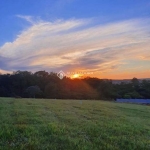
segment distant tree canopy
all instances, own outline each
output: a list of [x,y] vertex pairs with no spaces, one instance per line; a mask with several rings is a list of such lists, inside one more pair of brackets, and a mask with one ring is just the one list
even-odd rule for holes
[[57,76],[57,74],[53,72],[49,73],[45,71],[39,71],[34,73],[26,71],[17,71],[10,74],[0,74],[0,97],[11,97],[18,96],[28,98],[45,98],[68,99],[97,99],[112,100],[118,98],[143,98],[147,99],[150,98],[150,81],[148,80],[144,80],[140,81],[136,78],[131,79],[131,82],[124,83],[118,84],[113,84],[112,80],[103,79],[86,77],[87,78],[81,79],[71,79],[67,77],[64,77],[61,81]]
[[24,91],[23,96],[29,98],[31,98],[42,97],[43,93],[38,86],[31,86],[29,87]]

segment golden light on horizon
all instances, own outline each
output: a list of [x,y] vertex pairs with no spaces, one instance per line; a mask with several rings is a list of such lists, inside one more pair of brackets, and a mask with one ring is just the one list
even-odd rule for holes
[[73,74],[71,77],[72,79],[79,78],[82,76],[79,74]]

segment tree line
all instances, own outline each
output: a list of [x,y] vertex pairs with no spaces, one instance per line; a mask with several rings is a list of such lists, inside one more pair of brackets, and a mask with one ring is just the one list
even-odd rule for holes
[[140,80],[140,81],[136,78],[131,79],[131,82],[127,83],[113,84],[112,80],[87,77],[82,79],[71,79],[67,77],[64,77],[61,81],[58,77],[56,73],[51,72],[49,73],[45,71],[38,71],[34,73],[27,71],[17,71],[10,74],[0,74],[0,97],[12,97],[35,98],[40,98],[63,99],[92,99],[114,100],[117,98],[127,98],[125,99],[134,98],[140,98],[149,99],[150,97],[150,81],[148,80]]

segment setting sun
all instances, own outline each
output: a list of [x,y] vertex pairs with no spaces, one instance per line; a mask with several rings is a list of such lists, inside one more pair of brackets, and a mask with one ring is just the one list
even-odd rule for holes
[[72,79],[76,78],[80,78],[82,76],[79,74],[75,74],[71,76]]

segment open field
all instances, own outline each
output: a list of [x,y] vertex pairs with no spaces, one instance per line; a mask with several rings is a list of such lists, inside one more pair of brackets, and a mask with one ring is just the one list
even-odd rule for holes
[[113,150],[135,150],[150,150],[150,106],[145,106],[133,104],[124,104],[111,102],[99,101],[87,101],[55,100],[33,99],[22,99],[4,98],[0,98],[0,149],[4,150],[7,149],[16,149],[47,150],[45,149],[52,150],[98,150],[102,149]]

